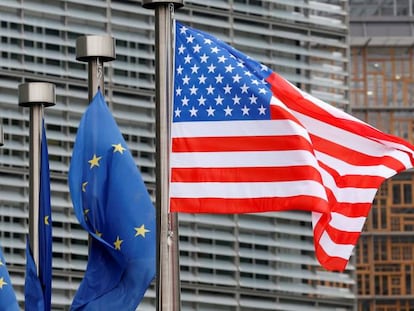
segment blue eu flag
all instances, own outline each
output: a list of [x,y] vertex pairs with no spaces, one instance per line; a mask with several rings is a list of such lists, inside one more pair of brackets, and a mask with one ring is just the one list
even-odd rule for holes
[[5,311],[20,311],[16,298],[15,293],[12,286],[9,275],[3,255],[1,248],[0,249],[0,310]]
[[72,303],[71,310],[135,310],[155,275],[155,241],[156,237],[155,220],[155,210],[137,167],[118,127],[104,100],[102,93],[98,91],[82,118],[78,130],[72,156],[69,173],[69,187],[76,215],[81,225],[91,236],[87,268],[84,277]]
[[25,310],[30,311],[51,311],[51,291],[52,269],[52,234],[50,188],[50,179],[47,140],[44,123],[43,120],[42,127],[42,131],[40,165],[40,180],[39,203],[39,229],[38,233],[39,251],[39,274],[37,273],[35,264],[32,255],[29,243],[26,249],[26,257],[27,261],[26,268],[25,293]]

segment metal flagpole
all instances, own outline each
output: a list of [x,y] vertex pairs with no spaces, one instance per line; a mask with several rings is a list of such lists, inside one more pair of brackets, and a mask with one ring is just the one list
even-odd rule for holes
[[155,9],[155,28],[156,92],[156,201],[157,223],[157,277],[156,290],[158,311],[177,311],[181,310],[180,297],[179,263],[178,242],[178,222],[176,213],[169,213],[169,182],[170,124],[170,116],[172,107],[173,81],[173,42],[172,38],[173,28],[172,16],[174,9],[183,6],[183,0],[143,0],[143,8]]
[[2,124],[0,124],[0,147],[4,145],[4,141],[3,128]]
[[26,107],[30,107],[30,122],[29,169],[29,238],[34,261],[37,273],[39,273],[39,204],[40,182],[40,158],[41,146],[42,128],[43,108],[55,105],[56,98],[55,95],[55,85],[51,83],[41,82],[32,82],[20,84],[18,88],[18,101],[20,106]]
[[[114,40],[111,36],[90,35],[88,36],[82,36],[76,39],[76,60],[88,63],[88,102],[90,103],[97,92],[99,88],[104,96],[104,74],[103,63],[114,60],[115,58],[115,47]],[[89,245],[91,238],[89,235]]]
[[88,62],[88,98],[90,102],[99,88],[104,96],[104,80],[103,63],[114,60],[115,58],[115,49],[114,38],[108,36],[89,35],[91,36],[83,36],[76,39],[76,59],[84,62]]

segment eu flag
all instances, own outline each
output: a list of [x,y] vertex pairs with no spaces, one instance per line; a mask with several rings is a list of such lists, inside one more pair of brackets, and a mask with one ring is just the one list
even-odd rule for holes
[[0,249],[0,310],[7,311],[20,311],[16,298],[15,293],[12,286],[9,275],[3,255],[1,248]]
[[106,104],[102,93],[98,91],[82,118],[78,130],[72,156],[69,173],[69,187],[76,215],[81,225],[91,236],[87,268],[84,277],[72,303],[71,310],[135,310],[155,275],[155,210],[141,176],[112,115]]
[[39,229],[38,233],[39,253],[38,273],[33,259],[29,242],[26,251],[26,256],[27,262],[26,269],[25,292],[25,309],[29,311],[39,310],[40,311],[51,311],[51,291],[52,269],[52,234],[50,190],[50,179],[47,141],[44,123],[43,121],[42,127],[42,131],[40,165],[40,181],[39,204]]

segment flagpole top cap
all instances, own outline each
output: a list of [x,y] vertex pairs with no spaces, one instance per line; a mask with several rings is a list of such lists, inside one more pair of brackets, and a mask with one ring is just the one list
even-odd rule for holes
[[104,35],[90,35],[77,38],[76,43],[76,60],[87,62],[94,58],[98,58],[104,62],[111,61],[115,59],[115,47],[114,38]]
[[41,82],[30,82],[28,83],[23,83],[18,86],[18,100],[19,106],[28,107],[32,107],[35,105],[39,105],[41,104],[47,107],[55,105],[56,99],[55,90],[55,86],[53,83]]
[[162,0],[144,0],[143,3],[143,7],[149,9],[154,9],[158,7],[160,5],[173,4],[175,9],[177,9],[183,6],[183,0],[168,0],[170,1]]

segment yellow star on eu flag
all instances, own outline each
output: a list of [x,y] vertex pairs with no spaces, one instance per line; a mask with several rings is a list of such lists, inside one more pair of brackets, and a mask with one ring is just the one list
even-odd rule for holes
[[89,209],[85,209],[83,212],[84,216],[84,219],[87,220],[88,218],[88,216],[87,216],[90,210]]
[[136,232],[135,237],[139,236],[140,235],[144,237],[145,237],[145,234],[150,231],[146,229],[144,224],[139,227],[136,227],[134,228]]
[[82,192],[86,192],[86,187],[88,183],[89,182],[83,182],[82,185]]
[[113,144],[112,146],[114,147],[114,151],[112,152],[116,153],[114,152],[118,152],[122,154],[124,153],[122,152],[126,150],[126,148],[125,148],[120,144]]
[[49,225],[49,217],[47,214],[44,218],[44,223],[45,225]]
[[96,154],[94,154],[92,159],[87,162],[90,163],[90,167],[91,169],[96,166],[99,167],[99,160],[103,157],[97,157]]
[[3,289],[3,286],[7,285],[7,282],[5,282],[3,277],[1,277],[0,280],[0,289]]
[[113,243],[116,250],[121,250],[121,245],[123,241],[123,240],[120,239],[118,235],[117,238],[115,242]]

